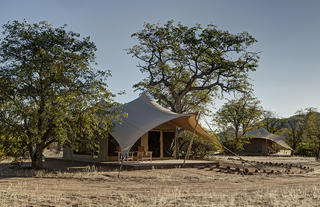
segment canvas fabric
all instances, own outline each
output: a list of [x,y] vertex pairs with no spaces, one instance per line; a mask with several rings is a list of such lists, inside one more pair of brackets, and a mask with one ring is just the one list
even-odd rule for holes
[[253,131],[247,133],[247,135],[252,137],[255,138],[265,139],[270,140],[276,143],[286,149],[293,150],[285,141],[285,137],[276,135],[269,132],[265,129],[261,127],[257,130]]

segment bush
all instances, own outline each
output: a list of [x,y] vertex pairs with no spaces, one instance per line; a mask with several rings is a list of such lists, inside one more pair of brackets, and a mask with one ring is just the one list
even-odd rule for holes
[[[231,137],[225,140],[220,140],[223,145],[231,151],[233,152],[240,153],[242,152],[244,148],[244,144],[246,144],[250,143],[250,141],[251,137],[245,136],[247,137],[243,136],[245,137],[239,137],[238,141],[235,139]],[[232,154],[226,150],[223,151],[227,154]]]
[[15,160],[13,160],[14,163],[19,162],[20,162],[21,159],[28,158],[28,153],[26,146],[24,146],[23,147],[22,142],[17,142],[17,140],[21,140],[21,138],[20,137],[8,136],[0,136],[0,159],[2,159],[6,157],[11,157]]
[[[204,140],[200,137],[195,135],[194,138],[191,150],[189,156],[189,158],[199,159],[203,159],[206,156],[210,154],[210,152],[215,151],[216,151],[216,148],[213,142],[208,141]],[[180,158],[184,158],[187,152],[188,148],[188,147],[193,136],[193,133],[186,131],[185,131],[180,134],[181,135],[179,139],[178,140],[179,146],[179,150],[178,154]]]
[[313,156],[313,157],[317,156],[317,145],[315,143],[307,142],[302,142],[300,143],[299,143],[297,147],[295,152],[294,153],[295,155],[306,156],[311,156],[309,157]]

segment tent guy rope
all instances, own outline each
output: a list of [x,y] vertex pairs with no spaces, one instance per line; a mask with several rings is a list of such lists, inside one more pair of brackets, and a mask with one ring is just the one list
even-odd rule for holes
[[198,114],[197,115],[196,124],[194,130],[193,129],[193,134],[188,147],[187,152],[184,159],[182,166],[183,168],[184,166],[186,161],[189,157],[189,156],[192,146],[195,135],[196,129],[197,128],[200,117],[200,113]]
[[[240,159],[243,163],[247,163],[258,170],[262,170],[261,169],[254,165],[250,162],[249,161],[244,159],[239,155],[228,148],[221,143],[220,143],[222,148],[229,152]],[[211,127],[208,123],[206,119],[207,118],[203,118],[204,121],[207,125],[212,133],[214,133],[214,132]]]

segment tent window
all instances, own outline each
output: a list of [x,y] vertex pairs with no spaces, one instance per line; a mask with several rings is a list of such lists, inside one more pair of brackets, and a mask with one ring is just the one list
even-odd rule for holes
[[174,146],[174,142],[175,132],[163,132],[163,147],[164,157],[171,157],[173,156]]
[[117,148],[119,145],[118,143],[113,136],[109,134],[108,141],[108,156],[118,156],[117,149]]
[[152,151],[152,156],[155,157],[160,157],[160,132],[158,131],[149,131],[148,136],[148,151]]

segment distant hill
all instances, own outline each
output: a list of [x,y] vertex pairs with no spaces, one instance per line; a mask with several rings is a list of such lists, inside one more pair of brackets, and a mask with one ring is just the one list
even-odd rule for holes
[[[305,115],[294,115],[287,118],[274,118],[273,120],[269,120],[269,122],[277,123],[273,126],[276,130],[276,132],[281,131],[282,131],[282,129],[290,128],[290,123],[293,124],[295,124],[295,127],[299,127],[299,124],[297,123],[301,122],[301,123],[305,122]],[[268,129],[270,127],[265,127],[264,125],[264,129],[265,128],[272,133],[275,131]],[[263,121],[258,124],[258,125],[262,126],[264,121]],[[315,112],[319,115],[317,116],[320,116],[320,113],[319,112]]]

